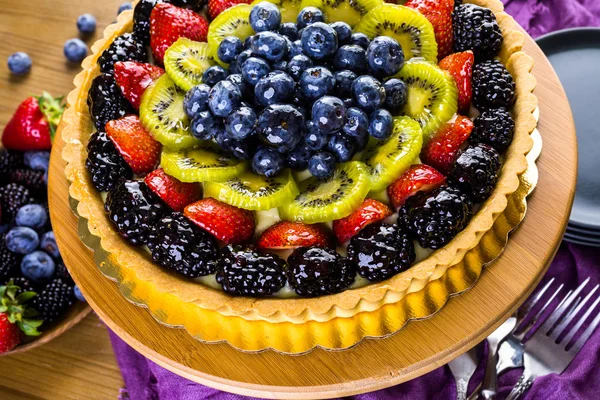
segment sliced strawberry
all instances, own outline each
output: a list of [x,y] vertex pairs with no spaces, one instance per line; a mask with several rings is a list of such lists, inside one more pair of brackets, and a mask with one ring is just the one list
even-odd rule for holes
[[445,176],[432,167],[424,164],[412,165],[398,180],[388,186],[387,191],[390,200],[394,208],[398,208],[402,206],[408,198],[420,192],[429,192],[441,186],[446,180]]
[[144,180],[148,187],[153,191],[172,209],[179,212],[183,211],[185,206],[201,198],[202,192],[200,185],[196,183],[184,183],[173,177],[165,173],[162,168],[158,168],[146,176]]
[[386,205],[378,201],[371,199],[366,199],[359,208],[347,217],[333,221],[333,230],[339,243],[344,243],[356,234],[362,229],[369,224],[383,220],[392,214],[392,210]]
[[208,28],[208,21],[202,16],[191,10],[180,8],[168,3],[161,3],[156,5],[151,14],[150,19],[150,44],[155,61],[162,64],[166,50],[178,39],[182,37],[197,41],[205,42],[207,38]]
[[166,72],[161,68],[150,64],[131,61],[125,62],[116,62],[114,68],[114,74],[116,82],[125,96],[137,111],[139,110],[141,98],[146,88]]
[[472,96],[472,75],[474,60],[474,55],[471,50],[452,54],[440,61],[439,67],[449,72],[455,80],[458,91],[458,105],[459,113],[465,114],[469,112]]
[[213,198],[206,198],[185,206],[184,214],[197,225],[210,233],[218,239],[227,244],[239,244],[247,241],[253,236],[255,227],[255,221],[254,214],[250,211],[226,204]]
[[265,230],[261,236],[257,243],[258,247],[264,249],[280,250],[293,248],[314,246],[319,247],[332,247],[332,242],[330,233],[320,225],[309,225],[301,223],[282,221]]
[[421,157],[424,163],[432,166],[443,173],[447,175],[454,160],[456,153],[471,134],[474,126],[472,121],[468,118],[463,116],[458,116],[454,122],[448,123],[443,126],[422,150]]
[[213,20],[220,14],[227,9],[239,4],[250,4],[253,0],[208,0],[208,4],[207,6],[209,18]]
[[144,127],[138,117],[134,115],[128,115],[119,119],[108,122],[105,127],[106,132],[108,136],[113,142],[123,158],[132,169],[135,174],[145,174],[150,172],[154,169],[160,158],[161,145],[150,134]]
[[441,59],[452,53],[453,47],[453,34],[452,15],[454,8],[454,0],[408,0],[404,5],[407,7],[415,9],[425,16],[431,23],[433,27],[438,48],[438,59]]

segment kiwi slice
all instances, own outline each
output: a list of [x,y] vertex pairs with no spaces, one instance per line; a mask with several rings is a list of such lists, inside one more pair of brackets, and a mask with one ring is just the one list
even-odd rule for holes
[[165,70],[171,79],[181,88],[186,91],[202,82],[202,76],[204,71],[214,64],[214,59],[210,53],[208,44],[204,42],[198,42],[182,37],[181,36],[172,46],[168,48],[165,54],[164,61]]
[[355,31],[364,33],[372,39],[378,36],[389,36],[397,40],[402,47],[405,57],[407,60],[413,57],[421,57],[428,61],[437,63],[437,44],[432,24],[420,13],[416,10],[403,6],[386,3],[371,10],[361,19],[359,24],[356,26]]
[[310,6],[316,7],[322,10],[328,22],[342,21],[347,23],[352,27],[356,26],[369,11],[383,4],[383,0],[302,0],[300,7],[300,9]]
[[228,36],[235,36],[239,38],[243,41],[248,37],[255,33],[249,22],[249,18],[252,6],[248,4],[239,4],[224,11],[215,18],[210,24],[207,39],[208,44],[210,48],[213,59],[224,67],[228,65],[220,60],[217,55],[218,48],[223,39]]
[[359,207],[370,190],[370,177],[368,167],[359,160],[339,164],[331,177],[326,180],[322,180],[312,177],[299,184],[300,194],[292,201],[278,208],[280,217],[285,220],[300,222],[311,224],[330,221],[346,217]]
[[418,121],[422,128],[425,141],[427,142],[441,126],[454,116],[457,111],[458,94],[456,85],[450,75],[435,65],[424,61],[415,59],[405,64],[397,76],[406,83],[408,91],[407,102],[401,113],[409,116]]
[[206,182],[204,186],[204,193],[206,197],[212,197],[234,206],[249,210],[269,210],[280,206],[294,199],[299,193],[298,187],[292,176],[291,171],[287,169],[278,174],[276,177],[270,178],[258,175],[248,171],[238,176],[223,182]]
[[165,172],[183,182],[227,181],[241,174],[247,167],[246,163],[237,159],[221,150],[219,146],[212,142],[204,141],[197,148],[190,150],[175,151],[167,149],[163,149],[161,156],[161,165]]
[[394,118],[393,129],[392,135],[383,142],[370,142],[362,155],[362,160],[367,166],[369,170],[371,179],[371,191],[376,192],[384,189],[404,172],[412,165],[414,160],[420,153],[423,142],[423,137],[422,130],[418,123],[411,118],[404,116]]
[[267,1],[272,3],[276,5],[279,9],[282,17],[281,23],[290,22],[296,23],[298,14],[304,6],[301,7],[301,0],[255,0],[250,4],[253,6],[263,1]]
[[155,139],[165,146],[174,149],[179,150],[196,146],[201,142],[191,134],[189,127],[189,119],[185,112],[183,107],[185,92],[177,86],[167,74],[164,74],[152,85],[143,93],[140,109],[140,119],[145,127]]

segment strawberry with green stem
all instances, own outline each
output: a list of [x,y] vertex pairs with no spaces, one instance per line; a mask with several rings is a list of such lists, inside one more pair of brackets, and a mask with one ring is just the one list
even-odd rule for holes
[[33,308],[29,308],[26,303],[38,294],[34,292],[30,291],[21,292],[20,288],[14,285],[12,279],[6,286],[0,286],[0,353],[8,352],[17,346],[21,341],[21,332],[28,336],[40,336],[38,329],[44,321],[33,318],[38,314]]

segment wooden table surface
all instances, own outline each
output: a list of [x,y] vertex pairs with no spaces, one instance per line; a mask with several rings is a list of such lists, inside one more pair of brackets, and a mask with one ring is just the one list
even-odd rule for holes
[[[0,0],[0,131],[7,123],[20,101],[30,95],[40,93],[44,90],[55,96],[65,95],[73,89],[72,80],[81,67],[67,63],[63,55],[63,45],[66,40],[78,36],[76,20],[81,13],[92,13],[98,20],[97,34],[85,40],[90,45],[99,37],[105,26],[114,21],[119,5],[125,0],[37,0],[33,1],[11,0]],[[116,399],[123,382],[109,341],[107,330],[93,312],[82,322],[63,335],[46,345],[26,353],[9,357],[0,358],[0,400],[45,399]],[[33,58],[32,72],[23,78],[11,76],[6,65],[7,56],[17,51],[25,51]]]

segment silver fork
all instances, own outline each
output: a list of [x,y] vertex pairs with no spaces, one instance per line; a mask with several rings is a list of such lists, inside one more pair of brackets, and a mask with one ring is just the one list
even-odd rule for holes
[[599,295],[592,304],[560,341],[558,340],[565,331],[567,327],[575,318],[593,296],[600,286],[598,285],[581,301],[573,311],[569,312],[572,305],[588,282],[589,277],[562,301],[541,326],[525,344],[524,363],[524,372],[517,383],[508,396],[506,400],[516,400],[530,388],[533,382],[537,377],[554,373],[562,373],[576,356],[600,323],[600,313],[597,313],[592,322],[569,349],[569,344],[600,302]]

